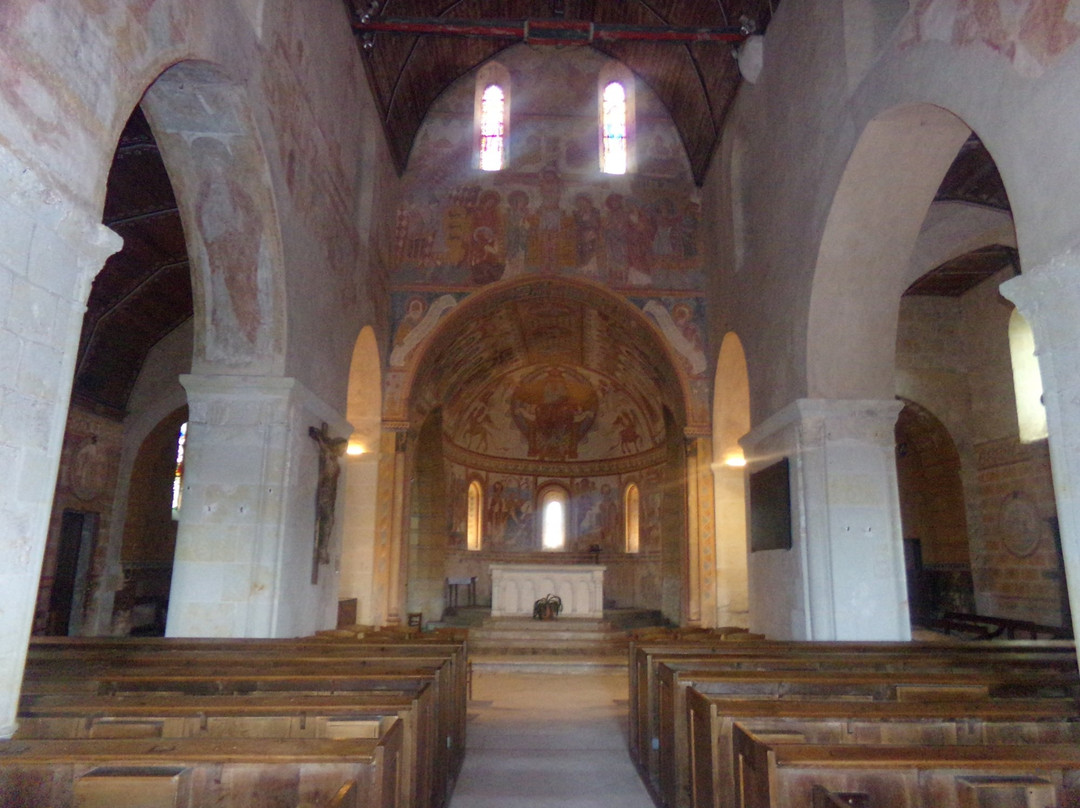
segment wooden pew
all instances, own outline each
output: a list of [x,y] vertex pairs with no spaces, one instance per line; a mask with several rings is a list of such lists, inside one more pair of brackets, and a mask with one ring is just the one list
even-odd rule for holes
[[359,660],[368,665],[372,659],[409,658],[440,666],[439,704],[451,758],[450,776],[456,778],[465,754],[468,668],[467,645],[464,641],[446,642],[433,633],[427,633],[417,641],[393,635],[372,640],[305,638],[296,640],[266,639],[223,639],[151,638],[135,640],[128,638],[39,638],[30,643],[27,665],[28,672],[43,664],[53,671],[58,666],[77,666],[81,669],[97,664],[124,668],[184,664],[199,670],[210,670],[222,665],[275,665],[274,660],[286,660],[286,664],[310,664],[322,667],[332,662]]
[[66,808],[77,805],[89,808],[130,808],[152,806],[211,806],[218,808],[243,808],[273,804],[327,808],[335,804],[395,808],[399,803],[397,770],[401,735],[400,724],[394,720],[377,739],[320,739],[210,738],[82,740],[0,740],[0,804],[22,808]]
[[883,702],[756,700],[733,699],[704,695],[691,686],[687,693],[689,728],[690,804],[696,808],[720,808],[736,804],[736,772],[733,764],[732,729],[736,722],[755,731],[794,732],[796,723],[816,721],[830,733],[856,743],[898,742],[918,724],[941,735],[966,743],[1016,742],[1076,742],[1080,737],[1080,707],[1072,700],[1010,700],[955,703],[935,702]]
[[416,805],[443,805],[452,789],[464,755],[466,660],[465,643],[409,642],[398,639],[373,643],[314,640],[158,640],[147,641],[101,640],[35,643],[28,660],[23,702],[35,693],[75,691],[123,694],[128,701],[132,692],[158,692],[203,699],[229,693],[280,693],[282,698],[291,693],[349,693],[359,697],[368,689],[408,688],[429,680],[438,710],[430,724],[437,729],[426,744],[420,731],[417,758],[428,762],[418,768]]
[[337,696],[278,695],[191,697],[178,699],[173,695],[154,694],[117,697],[62,695],[21,697],[15,739],[94,739],[111,738],[236,737],[321,738],[367,737],[374,725],[394,715],[402,724],[400,771],[401,808],[428,808],[432,803],[433,776],[424,763],[434,758],[432,747],[437,737],[433,707],[426,682],[416,692],[388,691]]
[[984,670],[950,666],[938,671],[935,664],[874,664],[880,657],[870,654],[852,669],[850,662],[841,669],[827,666],[817,670],[731,670],[723,663],[708,664],[698,661],[660,662],[658,671],[657,720],[659,783],[664,805],[684,808],[689,805],[689,734],[687,723],[686,689],[693,684],[703,692],[747,698],[842,698],[881,701],[957,701],[993,698],[1047,698],[1076,699],[1080,682],[1076,674],[1042,673],[989,665]]
[[[174,699],[204,699],[227,695],[241,695],[245,698],[277,694],[279,698],[301,694],[348,694],[353,697],[373,691],[412,691],[424,702],[418,722],[416,781],[416,805],[437,807],[445,804],[452,789],[456,773],[445,729],[440,723],[437,684],[427,669],[401,669],[388,671],[374,669],[362,674],[342,673],[328,677],[322,675],[297,673],[214,673],[204,676],[189,673],[157,675],[152,674],[103,674],[85,694],[129,698],[133,695],[163,694]],[[24,695],[71,694],[76,692],[71,681],[53,679],[36,682],[39,687],[24,688]]]
[[875,745],[806,743],[795,737],[760,736],[738,724],[733,728],[733,746],[738,776],[736,808],[802,808],[813,803],[815,787],[833,794],[851,793],[863,795],[862,802],[872,808],[974,808],[978,806],[1024,806],[1028,808],[1055,808],[1080,804],[1077,775],[1080,771],[1080,744],[961,744]]
[[[686,662],[687,670],[678,664],[661,663],[659,667],[657,770],[648,772],[653,785],[659,789],[663,805],[684,808],[689,804],[689,734],[687,726],[685,692],[691,684],[706,693],[731,697],[767,699],[840,698],[870,701],[909,701],[976,700],[1022,692],[1042,691],[1055,684],[1036,674],[983,671],[875,671],[857,667],[855,672],[833,669],[811,670],[747,670],[699,669]],[[1074,676],[1061,686],[1075,694]]]
[[[746,653],[678,656],[672,659],[663,654],[653,654],[645,677],[649,691],[643,699],[639,688],[637,726],[639,757],[637,762],[647,781],[665,805],[674,793],[673,760],[686,760],[686,734],[681,688],[691,681],[690,670],[702,677],[717,676],[731,682],[738,681],[738,691],[749,697],[778,697],[816,692],[820,698],[838,692],[831,684],[852,676],[850,669],[872,678],[863,681],[847,678],[847,684],[861,684],[861,698],[939,698],[946,697],[1029,696],[1037,693],[1059,697],[1075,694],[1079,682],[1075,673],[1054,673],[1054,668],[1067,668],[1059,659],[1049,673],[1038,673],[1040,664],[1016,664],[1015,655],[992,655],[985,660],[978,656],[943,654],[880,652],[873,650],[843,654],[827,649],[819,655],[802,648],[800,654],[786,655]],[[898,694],[888,690],[889,683],[898,681],[902,676],[907,684]],[[683,679],[676,681],[675,672],[682,672]],[[916,687],[932,688],[921,693]],[[761,675],[748,675],[756,669]]]
[[1077,671],[1075,644],[1070,641],[958,642],[875,642],[865,643],[843,642],[799,642],[759,641],[743,644],[710,638],[701,642],[632,642],[629,649],[630,747],[632,760],[643,767],[650,752],[650,738],[643,723],[657,710],[654,703],[656,665],[659,660],[673,658],[728,658],[750,655],[758,659],[779,658],[788,666],[798,667],[800,658],[810,656],[840,655],[846,664],[852,655],[883,654],[910,654],[909,659],[945,659],[945,655],[966,657],[975,666],[979,660],[995,660],[994,664],[1018,664],[1026,667],[1071,671]]

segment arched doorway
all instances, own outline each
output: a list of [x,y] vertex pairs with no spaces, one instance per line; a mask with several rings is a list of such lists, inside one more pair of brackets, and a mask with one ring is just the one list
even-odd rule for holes
[[970,560],[968,531],[960,457],[952,438],[941,422],[927,409],[913,402],[906,402],[897,420],[896,432],[897,475],[903,531],[909,603],[913,624],[925,625],[948,612],[972,613],[975,609]]

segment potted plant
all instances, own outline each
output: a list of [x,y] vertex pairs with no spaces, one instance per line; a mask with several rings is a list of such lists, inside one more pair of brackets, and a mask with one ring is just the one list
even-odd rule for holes
[[557,595],[551,594],[534,601],[533,618],[539,620],[551,620],[556,618],[560,613],[562,609],[562,599]]

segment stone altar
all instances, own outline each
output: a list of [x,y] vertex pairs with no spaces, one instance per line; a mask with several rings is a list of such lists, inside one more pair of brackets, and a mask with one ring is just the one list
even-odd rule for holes
[[492,578],[492,617],[532,617],[534,601],[549,594],[556,594],[563,600],[562,616],[599,619],[603,617],[603,582],[606,565],[499,564],[495,562],[489,566]]

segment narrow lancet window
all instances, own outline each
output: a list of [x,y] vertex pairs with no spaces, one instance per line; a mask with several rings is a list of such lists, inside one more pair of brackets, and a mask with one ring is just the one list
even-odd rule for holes
[[568,497],[565,491],[560,488],[554,487],[547,489],[542,495],[541,500],[542,550],[560,550],[564,548],[566,541],[566,530]]
[[613,174],[625,174],[627,170],[627,101],[625,88],[622,83],[614,81],[607,84],[603,90],[602,109],[601,168],[604,173]]
[[172,492],[172,516],[173,520],[178,520],[182,499],[183,481],[187,423],[185,422],[180,427],[178,434]]
[[498,84],[490,84],[484,89],[481,101],[480,118],[480,169],[487,171],[497,171],[502,169],[504,164],[504,144],[505,94]]
[[482,506],[482,491],[480,483],[475,480],[469,484],[467,498],[467,550],[480,550],[482,526],[481,522]]
[[631,483],[626,487],[624,501],[625,535],[625,545],[627,553],[639,553],[640,541],[640,494],[637,484]]

